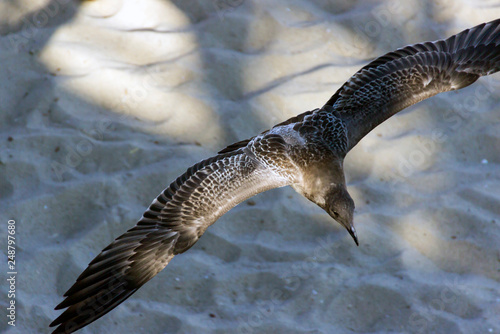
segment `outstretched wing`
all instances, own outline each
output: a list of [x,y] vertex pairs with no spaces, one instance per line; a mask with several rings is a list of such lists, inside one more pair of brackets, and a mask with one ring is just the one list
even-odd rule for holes
[[76,282],[65,294],[66,299],[55,308],[58,309],[68,308],[49,326],[58,326],[53,333],[71,333],[101,317],[125,300],[164,268],[174,256],[187,250],[199,239],[206,229],[228,210],[244,200],[262,191],[290,184],[293,180],[293,166],[288,162],[286,144],[280,136],[272,134],[256,137],[245,146],[229,153],[221,154],[200,162],[188,169],[186,173],[178,178],[154,200],[137,225],[119,237],[101,252],[78,278]]
[[385,120],[403,109],[420,101],[442,92],[463,88],[473,83],[481,76],[497,72],[500,68],[500,19],[491,22],[482,24],[462,32],[447,39],[411,45],[389,53],[375,60],[363,68],[350,78],[326,103],[326,107],[331,106],[337,116],[341,117],[347,126],[348,140],[348,150],[355,146],[361,138]]

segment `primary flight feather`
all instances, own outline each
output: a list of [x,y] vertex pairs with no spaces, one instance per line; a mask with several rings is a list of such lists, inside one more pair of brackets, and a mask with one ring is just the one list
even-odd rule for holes
[[322,108],[306,112],[279,124],[257,136],[228,146],[215,156],[197,163],[180,176],[154,200],[137,224],[105,248],[89,265],[65,294],[65,298],[55,309],[67,309],[49,325],[58,326],[52,333],[71,333],[91,323],[116,307],[162,270],[174,256],[186,251],[195,244],[209,226],[234,206],[258,193],[274,188],[290,185],[298,192],[322,208],[348,231],[357,245],[358,241],[353,224],[354,203],[346,189],[343,167],[344,157],[367,133],[400,110],[439,93],[463,88],[475,82],[480,77],[500,70],[500,19],[464,31],[445,40],[421,43],[404,47],[376,59],[354,74],[328,101]]

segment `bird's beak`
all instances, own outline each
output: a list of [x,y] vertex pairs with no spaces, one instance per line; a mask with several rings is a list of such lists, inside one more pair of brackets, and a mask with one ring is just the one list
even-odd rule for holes
[[356,231],[353,225],[349,225],[351,226],[346,226],[346,228],[349,234],[350,234],[357,246],[359,246],[357,235]]
[[346,229],[353,239],[357,246],[359,246],[359,244],[356,231],[353,224],[352,219],[352,218],[346,221],[339,219],[339,217],[334,214],[330,214],[330,216],[344,227],[346,228]]

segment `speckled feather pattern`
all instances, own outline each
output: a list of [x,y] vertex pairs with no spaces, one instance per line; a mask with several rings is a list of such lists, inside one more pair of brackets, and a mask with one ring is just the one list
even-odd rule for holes
[[67,329],[73,331],[103,315],[115,306],[118,300],[124,300],[163,269],[174,255],[184,252],[192,246],[210,225],[231,208],[242,201],[262,191],[290,184],[293,180],[293,165],[287,162],[286,145],[282,138],[275,135],[270,134],[254,137],[244,150],[240,148],[227,153],[220,154],[194,165],[179,177],[154,200],[137,225],[118,238],[98,255],[81,275],[71,289],[64,295],[68,296],[57,308],[70,307],[52,324],[62,324],[55,332],[65,333]]

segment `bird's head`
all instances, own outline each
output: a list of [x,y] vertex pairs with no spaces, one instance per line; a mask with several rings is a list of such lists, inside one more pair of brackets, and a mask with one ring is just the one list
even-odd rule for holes
[[293,186],[295,190],[322,208],[335,220],[347,230],[357,245],[359,245],[356,232],[353,223],[353,217],[355,205],[353,200],[348,192],[346,188],[345,179],[342,164],[343,161],[339,159],[325,163],[320,163],[308,166],[307,171],[303,175],[301,182]]
[[347,230],[357,245],[359,245],[356,232],[353,223],[353,217],[355,205],[344,184],[339,184],[331,186],[325,197],[324,206],[319,205],[334,219]]

